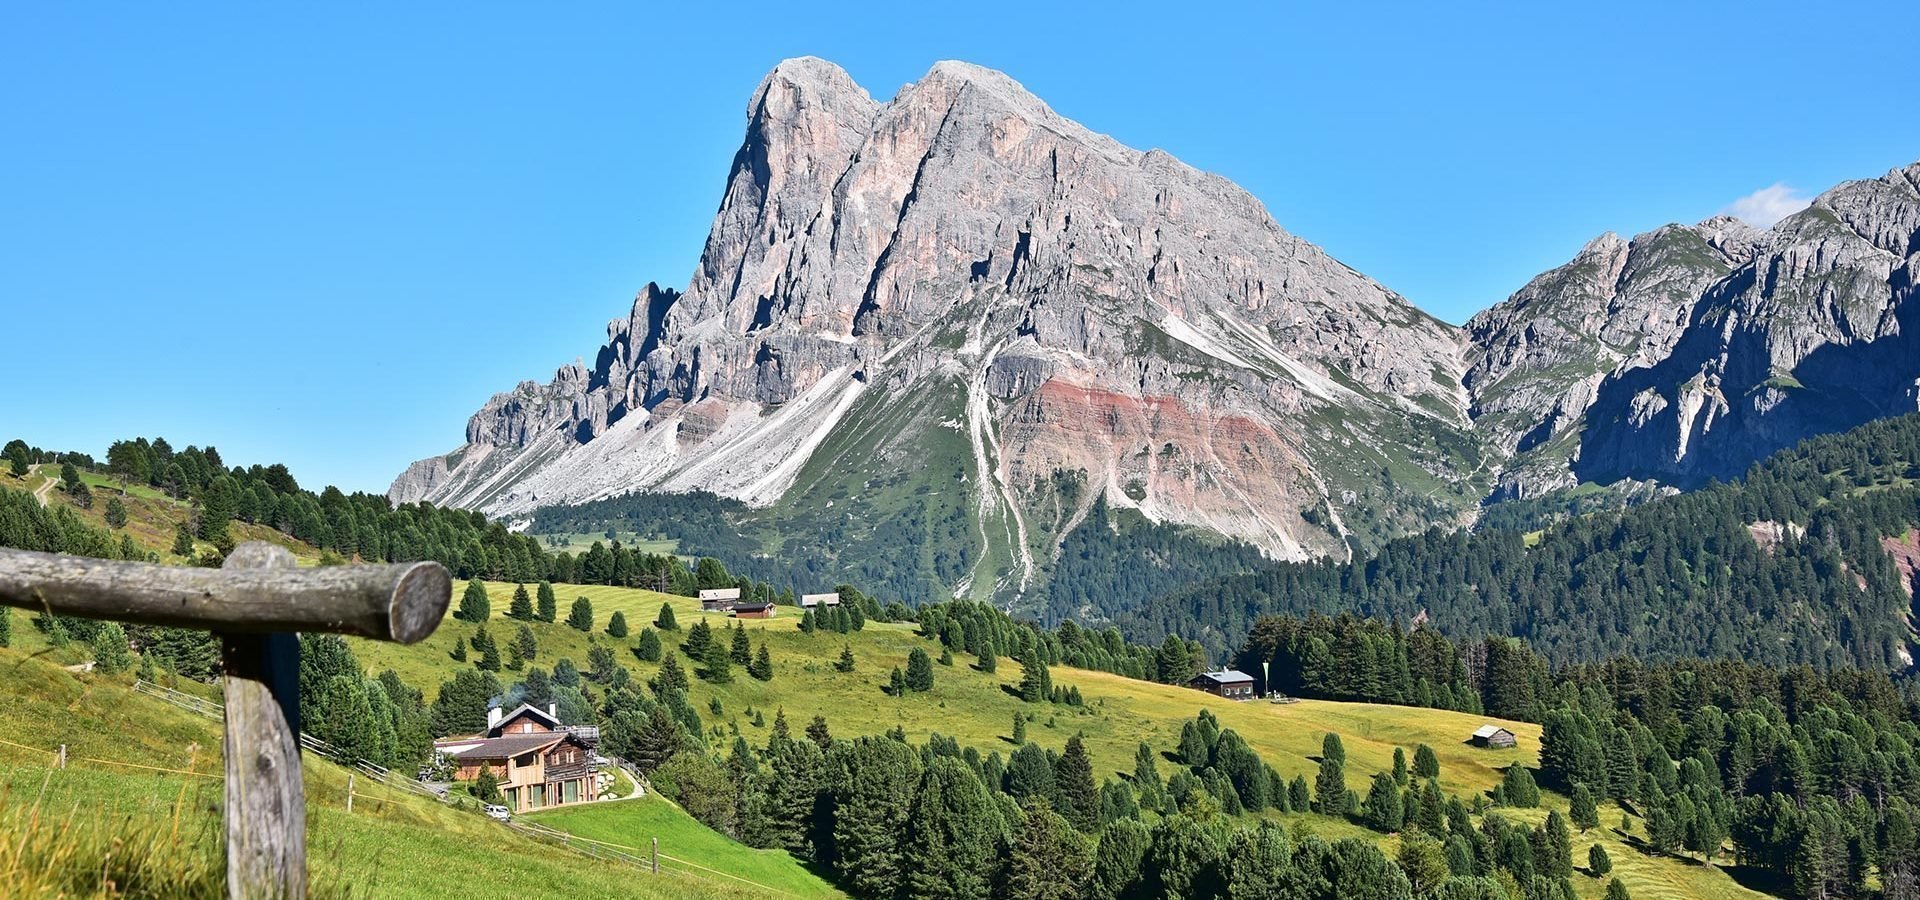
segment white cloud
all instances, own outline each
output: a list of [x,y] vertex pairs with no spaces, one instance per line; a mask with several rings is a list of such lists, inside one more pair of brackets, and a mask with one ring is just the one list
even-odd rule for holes
[[1811,199],[1782,183],[1776,183],[1738,199],[1723,209],[1723,213],[1740,219],[1757,228],[1768,228],[1780,220],[1807,207]]

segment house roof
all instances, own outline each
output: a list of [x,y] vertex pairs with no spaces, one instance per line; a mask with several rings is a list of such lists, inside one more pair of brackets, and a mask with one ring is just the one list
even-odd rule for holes
[[1227,669],[1222,671],[1212,672],[1203,672],[1199,676],[1221,684],[1242,683],[1250,683],[1254,680],[1249,674],[1232,669]]
[[800,596],[801,606],[816,606],[821,604],[832,605],[837,605],[840,601],[838,593],[813,593]]
[[1511,736],[1512,732],[1502,727],[1491,724],[1484,724],[1473,733],[1473,736],[1479,738],[1488,738],[1500,733],[1505,733]]
[[503,716],[489,729],[489,733],[500,726],[520,716],[524,713],[530,713],[546,723],[550,729],[558,730],[560,726],[559,720],[543,708],[524,703]]
[[742,603],[735,606],[735,612],[754,612],[766,610],[775,604],[764,602],[753,602],[751,603]]
[[486,739],[475,746],[452,754],[456,760],[473,761],[504,759],[543,749],[569,739],[578,741],[577,737],[567,732],[543,732],[527,734],[518,734]]
[[733,588],[725,588],[703,589],[699,591],[699,599],[703,601],[724,600],[737,600],[741,595],[741,590],[736,587]]

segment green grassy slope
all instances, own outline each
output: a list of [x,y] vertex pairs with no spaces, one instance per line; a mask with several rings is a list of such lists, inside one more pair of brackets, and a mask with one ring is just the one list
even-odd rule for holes
[[[164,896],[216,896],[223,892],[220,829],[220,725],[130,690],[125,680],[72,673],[28,653],[0,651],[0,785],[0,895],[14,891],[88,897],[146,890]],[[771,895],[752,886],[647,874],[630,866],[594,860],[523,837],[473,812],[461,811],[413,794],[359,780],[353,813],[346,813],[347,772],[310,755],[305,757],[309,865],[315,896],[520,898],[537,892],[582,897],[746,897]],[[689,837],[706,829],[665,803],[659,826]],[[56,771],[50,749],[66,743],[71,764]]]
[[[778,619],[742,622],[756,643],[766,642],[776,670],[771,682],[754,681],[736,666],[732,682],[721,686],[695,679],[691,698],[708,726],[735,726],[756,746],[764,744],[776,710],[784,710],[792,728],[799,730],[815,715],[824,715],[838,738],[880,733],[898,727],[917,743],[935,731],[985,751],[1012,752],[1011,725],[1017,713],[1032,713],[1027,738],[1056,751],[1079,733],[1093,756],[1096,779],[1132,771],[1136,745],[1143,740],[1162,752],[1175,749],[1182,723],[1208,708],[1284,776],[1313,779],[1324,733],[1340,733],[1346,746],[1348,786],[1363,793],[1373,774],[1390,769],[1393,747],[1432,746],[1440,760],[1443,789],[1466,798],[1491,790],[1511,763],[1537,766],[1540,726],[1441,710],[1309,700],[1287,705],[1231,702],[1183,688],[1064,667],[1052,668],[1053,683],[1079,687],[1086,707],[1024,704],[1006,690],[1020,679],[1020,665],[1003,658],[994,674],[978,672],[963,653],[952,667],[936,665],[934,690],[897,699],[881,691],[895,665],[903,668],[916,645],[937,656],[938,645],[917,636],[913,625],[874,623],[851,635],[800,633],[794,610],[783,608]],[[662,603],[673,605],[682,631],[661,635],[668,647],[677,647],[688,626],[704,615],[717,630],[728,622],[723,614],[701,612],[696,601],[631,588],[556,586],[562,619],[573,597],[590,597],[597,624],[592,635],[557,624],[530,622],[541,649],[533,665],[548,669],[563,655],[584,668],[587,649],[597,642],[614,646],[621,663],[643,682],[658,669],[629,652],[641,628],[652,624]],[[1648,854],[1617,831],[1621,810],[1604,805],[1601,828],[1576,839],[1576,861],[1583,865],[1588,844],[1603,842],[1636,897],[1692,898],[1754,896],[1718,866]],[[473,633],[474,625],[449,619],[435,635],[412,648],[357,640],[353,650],[372,672],[390,667],[429,695],[461,665],[448,657],[455,642]],[[638,810],[626,815],[597,811],[578,826],[579,833],[635,847],[653,837]],[[1278,816],[1329,838],[1369,835],[1393,849],[1393,842],[1345,821],[1312,814]],[[1473,749],[1464,742],[1473,729],[1490,720],[1514,730],[1519,746],[1502,752]],[[502,643],[520,624],[504,617],[514,585],[490,584],[493,635]],[[632,633],[622,641],[604,635],[604,623],[615,609],[626,614]],[[857,664],[853,673],[839,673],[831,667],[843,646],[852,648]],[[1599,897],[1605,881],[1579,875],[1575,885],[1586,895]],[[1512,818],[1538,820],[1545,809],[1501,811]],[[1544,806],[1566,810],[1567,798],[1548,793]],[[716,721],[707,708],[710,699],[719,698],[724,712]],[[749,708],[764,712],[768,727],[753,726]],[[1163,758],[1160,773],[1170,775],[1177,765]],[[499,676],[509,684],[518,674],[504,670]],[[1645,835],[1636,818],[1633,833]]]
[[730,885],[750,888],[761,886],[795,897],[839,897],[845,895],[816,873],[807,870],[785,851],[754,849],[731,840],[697,823],[670,801],[653,793],[643,798],[555,809],[527,815],[523,819],[647,858],[652,850],[651,840],[658,838],[662,869],[683,872],[716,885]]

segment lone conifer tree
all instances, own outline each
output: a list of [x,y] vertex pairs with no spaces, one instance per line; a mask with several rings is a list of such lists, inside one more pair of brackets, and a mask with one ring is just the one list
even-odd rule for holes
[[662,631],[677,631],[678,627],[674,611],[670,603],[663,603],[655,622],[655,627]]
[[769,651],[763,642],[757,649],[752,662],[748,667],[750,676],[763,682],[770,681],[773,676],[773,671]]
[[525,621],[532,620],[535,615],[532,600],[524,584],[518,584],[515,589],[507,616],[517,620]]
[[553,587],[551,583],[543,580],[538,583],[536,591],[537,605],[536,616],[541,621],[552,623],[557,619],[557,601]]
[[174,540],[170,551],[174,556],[191,557],[194,552],[194,541],[192,532],[185,520],[176,524]]
[[934,675],[930,658],[923,649],[916,647],[910,653],[905,675],[907,688],[912,691],[919,692],[931,691],[934,683]]
[[605,631],[610,637],[623,638],[628,635],[628,626],[623,612],[615,611],[610,617]]
[[593,628],[593,612],[591,600],[584,596],[579,596],[572,604],[567,622],[568,626],[583,632],[591,632]]
[[855,659],[849,645],[843,645],[843,650],[834,666],[837,672],[848,673],[855,671]]
[[635,652],[639,659],[648,662],[657,662],[661,660],[663,647],[656,631],[651,628],[644,628],[637,641]]
[[455,618],[474,623],[484,623],[490,616],[490,603],[485,585],[477,578],[469,581],[463,593]]

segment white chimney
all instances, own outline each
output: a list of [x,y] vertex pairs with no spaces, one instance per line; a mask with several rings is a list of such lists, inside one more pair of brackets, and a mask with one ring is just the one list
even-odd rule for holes
[[489,708],[488,715],[488,728],[491,729],[498,724],[503,715],[502,709],[497,706]]
[[557,721],[557,702],[550,702],[547,707],[547,710],[549,717]]

